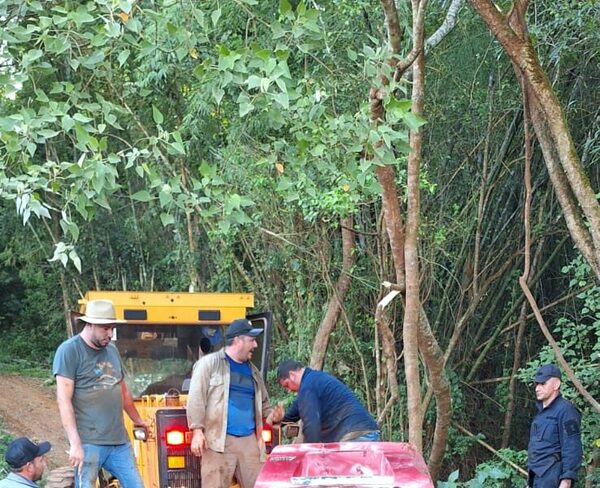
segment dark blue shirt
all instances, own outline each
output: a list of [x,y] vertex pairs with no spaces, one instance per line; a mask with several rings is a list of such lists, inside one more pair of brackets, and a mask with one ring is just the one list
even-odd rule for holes
[[538,413],[532,422],[528,449],[528,468],[541,478],[557,461],[562,463],[559,479],[576,479],[576,474],[582,462],[582,449],[580,429],[581,414],[573,404],[559,395],[544,409],[541,402],[537,402]]
[[250,435],[255,433],[254,390],[254,386],[251,369],[247,362],[242,363],[238,363],[226,355],[230,368],[230,376],[229,397],[227,415],[227,434],[241,437]]
[[285,414],[284,421],[293,421],[302,420],[303,426],[304,441],[309,443],[322,442],[339,442],[344,435],[350,432],[367,431],[375,431],[379,429],[378,425],[353,392],[343,383],[331,375],[323,372],[305,368],[301,381],[297,397]]

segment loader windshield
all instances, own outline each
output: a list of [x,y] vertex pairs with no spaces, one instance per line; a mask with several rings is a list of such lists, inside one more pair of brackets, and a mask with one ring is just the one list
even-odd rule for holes
[[163,394],[174,388],[181,392],[185,379],[190,378],[193,365],[200,356],[220,349],[224,344],[223,326],[217,325],[200,325],[148,324],[139,325],[125,324],[117,326],[113,341],[119,350],[126,372],[127,384],[134,397],[149,394]]

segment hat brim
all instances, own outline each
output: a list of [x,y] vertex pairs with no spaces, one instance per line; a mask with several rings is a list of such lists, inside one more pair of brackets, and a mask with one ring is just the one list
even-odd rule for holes
[[50,451],[51,447],[51,443],[46,441],[38,444],[38,456],[40,456],[44,455]]
[[247,336],[256,337],[264,332],[264,330],[260,328],[255,328],[247,331],[243,331],[234,335],[226,335],[227,340],[228,339],[232,339],[235,337],[243,336]]
[[77,320],[96,325],[119,324],[127,323],[125,320],[116,319],[106,319],[102,318],[90,317],[84,315],[77,318]]

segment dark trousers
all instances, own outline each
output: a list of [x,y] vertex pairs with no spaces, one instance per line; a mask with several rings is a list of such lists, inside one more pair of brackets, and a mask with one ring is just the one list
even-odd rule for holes
[[540,476],[534,475],[536,474],[529,470],[529,482],[528,486],[534,488],[557,488],[560,483],[560,476],[562,469],[562,462],[556,462],[544,473]]

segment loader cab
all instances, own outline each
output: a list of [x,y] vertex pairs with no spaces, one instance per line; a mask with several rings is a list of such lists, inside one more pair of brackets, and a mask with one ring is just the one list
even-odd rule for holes
[[115,306],[117,318],[127,322],[115,325],[112,342],[119,350],[127,375],[128,386],[135,399],[148,394],[164,394],[174,389],[182,393],[186,390],[194,363],[202,356],[218,350],[225,346],[225,332],[229,323],[237,318],[247,317],[256,328],[262,328],[265,332],[257,337],[258,346],[252,360],[265,379],[268,365],[271,330],[271,313],[248,315],[248,310],[254,306],[253,296],[249,294],[219,293],[110,292],[87,292],[85,299],[79,302],[82,313],[88,300],[110,299]]

